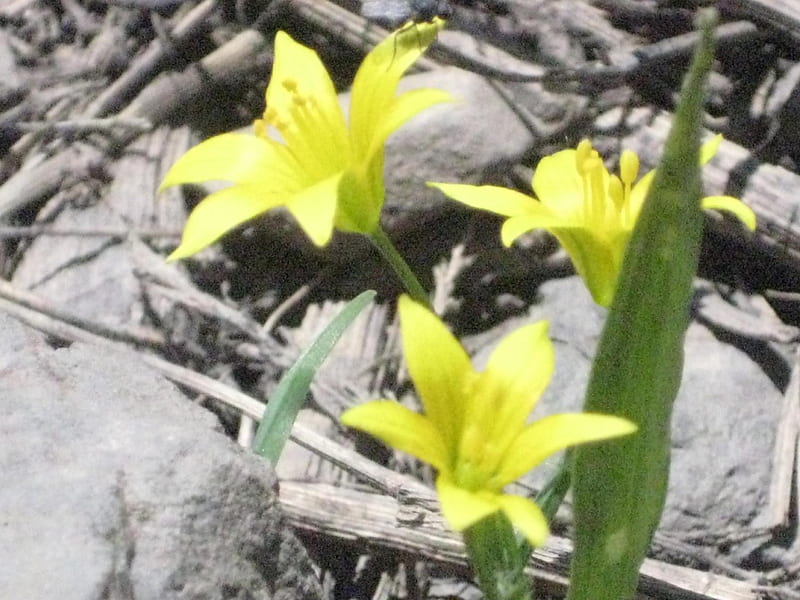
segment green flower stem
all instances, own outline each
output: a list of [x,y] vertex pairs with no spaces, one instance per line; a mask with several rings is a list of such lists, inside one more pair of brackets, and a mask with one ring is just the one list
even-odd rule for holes
[[464,539],[469,558],[475,572],[475,576],[486,600],[532,600],[533,596],[532,583],[524,571],[530,554],[530,546],[526,543],[520,543],[509,520],[503,513],[498,511],[469,527],[464,533]]
[[400,254],[389,238],[379,225],[375,231],[367,236],[375,246],[386,261],[392,268],[400,280],[405,289],[414,300],[431,309],[429,296],[407,263]]
[[[572,472],[573,452],[571,448],[566,450],[557,470],[535,497],[535,501],[540,508],[548,523],[551,524],[572,483]],[[524,537],[516,534],[517,546],[517,554],[519,561],[518,571],[522,573],[529,560],[533,549]],[[528,588],[528,596],[519,596],[519,598],[534,598],[532,588]]]

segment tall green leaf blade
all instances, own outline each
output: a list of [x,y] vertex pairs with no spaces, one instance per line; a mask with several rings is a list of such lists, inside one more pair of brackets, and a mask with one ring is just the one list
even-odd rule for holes
[[275,465],[280,457],[297,415],[304,403],[314,375],[331,351],[348,326],[352,323],[365,306],[373,300],[376,292],[369,290],[352,299],[326,327],[283,376],[267,406],[254,438],[252,448],[254,452],[263,456]]
[[624,600],[633,596],[638,580],[638,572],[663,510],[668,478],[672,405],[680,384],[683,360],[683,343],[688,320],[688,307],[702,233],[701,192],[699,149],[705,82],[713,60],[713,30],[717,16],[713,11],[702,15],[701,40],[683,87],[681,99],[657,174],[643,207],[625,257],[623,269],[598,350],[587,391],[585,410],[627,417],[639,426],[638,433],[620,440],[576,448],[574,470],[575,552],[572,565],[570,600]]

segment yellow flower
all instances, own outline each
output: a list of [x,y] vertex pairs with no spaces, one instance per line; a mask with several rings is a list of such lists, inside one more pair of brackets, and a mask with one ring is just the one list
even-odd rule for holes
[[[255,136],[230,133],[215,136],[190,149],[168,172],[159,189],[180,184],[216,181],[232,182],[231,186],[208,196],[195,208],[186,223],[181,244],[170,256],[172,260],[192,255],[242,223],[277,206],[285,206],[316,246],[326,245],[334,228],[370,234],[377,228],[384,197],[383,172],[383,152],[386,139],[407,120],[433,104],[450,100],[449,94],[434,90],[416,90],[395,96],[400,77],[425,50],[444,23],[440,19],[388,37],[366,56],[356,75],[352,88],[348,127],[332,81],[316,52],[294,41],[287,33],[278,32],[275,42],[275,57],[271,79],[266,91],[266,109],[262,119],[255,122]],[[280,142],[267,135],[270,128],[280,136]]]
[[522,327],[504,338],[494,350],[484,371],[476,372],[462,346],[433,313],[406,296],[400,296],[399,307],[404,353],[410,375],[421,398],[424,415],[412,411],[393,401],[377,400],[349,409],[340,417],[344,424],[367,432],[396,448],[431,464],[438,470],[436,486],[444,517],[455,531],[461,531],[497,511],[503,511],[534,546],[542,545],[548,534],[548,525],[538,506],[528,498],[503,493],[503,488],[531,469],[548,456],[571,445],[617,437],[634,432],[635,425],[619,417],[591,414],[557,414],[526,425],[530,413],[549,381],[554,367],[554,349],[547,335],[547,322],[542,322]]
[[[610,174],[588,140],[583,140],[577,148],[560,151],[541,160],[534,173],[532,184],[536,199],[512,190],[494,186],[477,186],[430,183],[450,197],[465,204],[509,217],[502,226],[502,242],[508,247],[521,235],[530,230],[540,228],[550,231],[559,241],[571,258],[577,272],[583,278],[597,304],[608,306],[613,298],[626,247],[655,173],[651,170],[636,183],[639,167],[639,157],[629,149],[623,152],[620,161],[620,176]],[[702,208],[730,211],[751,230],[755,230],[756,218],[752,210],[739,200],[728,196],[711,196],[702,199]],[[708,162],[717,150],[722,136],[716,136],[701,148],[701,164]]]

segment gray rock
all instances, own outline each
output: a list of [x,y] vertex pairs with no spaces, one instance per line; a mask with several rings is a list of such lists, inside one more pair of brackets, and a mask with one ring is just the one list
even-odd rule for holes
[[[137,230],[174,230],[185,222],[185,208],[178,191],[169,191],[157,196],[156,189],[168,167],[188,144],[188,130],[163,128],[144,134],[129,146],[125,154],[108,168],[113,180],[104,188],[99,181],[88,179],[79,183],[65,182],[62,191],[52,196],[38,217],[43,221],[50,221],[55,230],[101,231],[115,230],[124,236]],[[137,321],[143,311],[140,280],[136,273],[137,268],[129,245],[109,236],[75,235],[64,236],[38,235],[26,248],[14,270],[12,281],[16,287],[33,292],[41,297],[54,299],[74,315],[110,325],[125,324]],[[164,247],[164,240],[155,240],[154,247]]]
[[[426,186],[427,181],[475,184],[497,181],[544,137],[559,128],[568,126],[575,117],[575,113],[564,109],[569,104],[564,98],[550,94],[534,84],[528,84],[526,88],[531,104],[537,105],[542,116],[536,128],[524,122],[517,111],[488,80],[473,73],[455,68],[445,68],[406,77],[399,86],[400,92],[421,88],[445,90],[453,96],[454,102],[437,105],[427,109],[410,120],[390,137],[386,147],[385,160],[386,202],[383,215],[384,226],[389,230],[420,227],[421,223],[428,222],[443,210],[452,209],[460,206],[437,191]],[[549,110],[556,107],[563,109],[554,113]]]
[[189,402],[171,385],[141,363],[135,355],[80,345],[53,350],[39,334],[0,314],[0,439],[0,469],[4,482],[0,489],[0,597],[33,600],[158,599],[221,599],[322,598],[322,593],[305,551],[284,524],[278,502],[274,472],[265,461],[240,449],[220,432],[214,416]]
[[[730,533],[760,526],[757,517],[766,507],[775,437],[781,412],[782,394],[767,374],[771,366],[759,364],[739,347],[719,340],[703,325],[693,322],[688,329],[682,386],[675,403],[672,423],[673,443],[669,491],[660,531],[688,541],[723,541]],[[490,351],[507,332],[525,323],[543,320],[550,320],[550,334],[556,347],[556,368],[554,376],[535,411],[535,416],[581,410],[592,359],[604,322],[605,310],[594,304],[580,279],[572,277],[548,282],[540,287],[541,302],[531,308],[528,315],[505,323],[492,331],[469,340],[468,347],[478,350],[475,361],[484,364]],[[525,483],[539,488],[560,462],[554,457],[523,479]]]

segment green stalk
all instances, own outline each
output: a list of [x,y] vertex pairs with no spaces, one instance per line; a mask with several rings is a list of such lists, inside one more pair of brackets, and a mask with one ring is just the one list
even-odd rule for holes
[[391,267],[400,280],[404,288],[414,300],[429,308],[431,307],[428,294],[415,275],[389,238],[379,225],[375,231],[367,236],[378,250],[383,258]]
[[527,543],[521,543],[508,519],[503,513],[498,511],[469,527],[464,533],[464,540],[469,558],[475,572],[476,579],[486,600],[532,600],[533,596],[532,583],[524,571],[530,554],[530,548]]
[[585,411],[623,416],[638,425],[638,432],[623,439],[575,448],[573,493],[575,521],[575,547],[568,600],[626,600],[634,595],[641,565],[663,510],[669,469],[672,406],[680,384],[683,360],[683,343],[689,315],[688,308],[702,233],[701,188],[699,157],[705,83],[713,62],[715,11],[707,11],[701,20],[700,42],[687,78],[660,164],[628,246],[618,286],[597,351],[587,391]]

